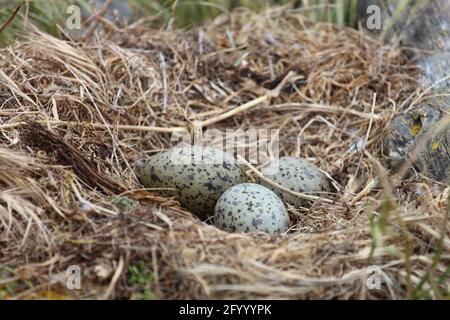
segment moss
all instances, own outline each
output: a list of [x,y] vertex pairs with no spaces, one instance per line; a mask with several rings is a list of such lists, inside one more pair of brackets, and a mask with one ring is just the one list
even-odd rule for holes
[[140,261],[135,264],[129,266],[128,271],[128,283],[132,286],[135,291],[130,298],[133,300],[155,300],[157,295],[150,289],[154,282],[154,273],[149,269],[144,261]]
[[115,197],[111,202],[112,204],[122,211],[127,212],[133,211],[137,206],[136,202],[132,199],[128,197],[124,196],[117,196],[119,197]]
[[420,124],[413,124],[411,127],[410,134],[415,137],[416,136],[418,135],[422,128],[422,125]]

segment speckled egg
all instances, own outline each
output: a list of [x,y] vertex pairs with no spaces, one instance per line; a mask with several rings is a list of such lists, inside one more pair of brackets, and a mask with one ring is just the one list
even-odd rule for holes
[[216,227],[229,232],[254,232],[258,231],[265,232],[269,234],[279,234],[285,232],[289,229],[290,223],[289,215],[286,208],[280,198],[274,192],[267,188],[258,184],[250,183],[244,183],[236,185],[225,191],[218,201],[215,207],[214,218],[214,223]]
[[[325,175],[313,164],[304,159],[292,157],[283,157],[267,165],[261,171],[262,174],[273,181],[293,191],[303,193],[310,195],[323,195],[330,190],[328,181]],[[271,186],[260,179],[259,183],[266,186],[275,192],[286,203],[288,203],[297,207],[304,206],[308,201]]]
[[182,206],[203,219],[213,215],[216,202],[225,190],[237,184],[245,182],[245,174],[240,165],[238,165],[233,157],[221,150],[209,147],[193,146],[185,146],[175,148],[155,155],[137,166],[137,173],[143,185],[148,188],[171,188],[176,190],[167,193],[170,195],[177,195]]

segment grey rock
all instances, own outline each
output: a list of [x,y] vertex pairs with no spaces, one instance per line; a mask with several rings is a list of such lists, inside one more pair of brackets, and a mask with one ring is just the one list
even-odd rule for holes
[[[378,5],[382,13],[382,26],[385,30],[386,40],[399,40],[402,45],[426,51],[417,57],[417,63],[422,72],[418,79],[424,89],[430,89],[431,97],[423,100],[413,109],[394,119],[383,142],[383,152],[387,156],[392,167],[397,168],[413,155],[418,153],[413,164],[417,169],[433,179],[446,183],[450,182],[450,126],[445,126],[440,130],[434,130],[450,116],[450,97],[444,95],[450,93],[450,79],[446,79],[450,74],[450,1],[446,0],[416,1],[411,1],[400,16],[395,19],[391,29],[385,29],[390,25],[390,21],[400,1],[374,0],[360,0],[358,11],[361,24],[364,28],[368,17],[367,10],[368,5]],[[383,34],[381,30],[374,34]],[[426,142],[421,149],[422,141]],[[414,152],[420,148],[421,152]]]

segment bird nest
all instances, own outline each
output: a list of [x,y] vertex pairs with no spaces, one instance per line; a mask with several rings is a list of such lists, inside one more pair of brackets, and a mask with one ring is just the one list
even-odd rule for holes
[[[400,48],[384,45],[356,30],[311,22],[297,11],[272,9],[259,15],[245,10],[223,15],[203,26],[186,30],[152,29],[139,22],[127,27],[115,26],[100,17],[90,21],[98,27],[89,29],[81,40],[60,39],[34,30],[23,40],[0,51],[0,290],[6,298],[134,298],[245,299],[249,298],[396,299],[415,297],[440,298],[447,294],[450,251],[446,202],[449,189],[417,174],[405,179],[398,179],[386,169],[380,143],[392,118],[401,111],[402,105],[420,94],[416,80],[417,70]],[[334,192],[304,208],[288,207],[293,225],[288,233],[276,237],[262,233],[236,234],[224,232],[182,208],[176,198],[166,197],[156,191],[143,188],[135,174],[132,163],[174,145],[172,136],[183,129],[192,130],[197,122],[202,128],[235,129],[262,128],[279,130],[280,156],[298,156],[312,161],[332,178]],[[81,289],[71,290],[67,285],[69,268],[81,271]],[[249,179],[255,180],[260,164],[248,167]],[[129,197],[131,206],[118,205],[118,195]]]

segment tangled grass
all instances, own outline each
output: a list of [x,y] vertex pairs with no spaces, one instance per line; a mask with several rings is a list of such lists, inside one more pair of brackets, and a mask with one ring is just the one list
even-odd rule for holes
[[[115,26],[98,17],[91,22],[99,25],[77,42],[32,30],[26,39],[0,51],[0,297],[15,299],[45,298],[58,299],[164,298],[217,299],[277,298],[288,299],[365,299],[448,298],[450,249],[448,225],[448,186],[433,182],[418,174],[407,178],[398,176],[386,170],[380,142],[392,118],[401,111],[400,105],[407,98],[421,93],[416,79],[417,70],[398,47],[385,46],[356,30],[325,23],[314,24],[296,10],[273,8],[259,15],[243,9],[219,16],[212,22],[195,29],[168,31],[148,28],[138,23],[125,27]],[[281,155],[299,156],[314,162],[333,179],[334,193],[306,208],[288,208],[294,225],[288,233],[281,236],[258,234],[230,234],[220,230],[183,209],[176,200],[142,188],[133,170],[133,162],[171,146],[171,135],[181,130],[192,130],[195,121],[202,121],[203,128],[266,128],[279,130]],[[82,269],[82,286],[79,291],[66,288],[66,269],[74,265]],[[368,289],[369,266],[376,266],[381,280],[380,289]],[[134,200],[134,206],[125,210],[114,201],[121,194]],[[249,180],[256,178],[253,168],[248,169]]]

